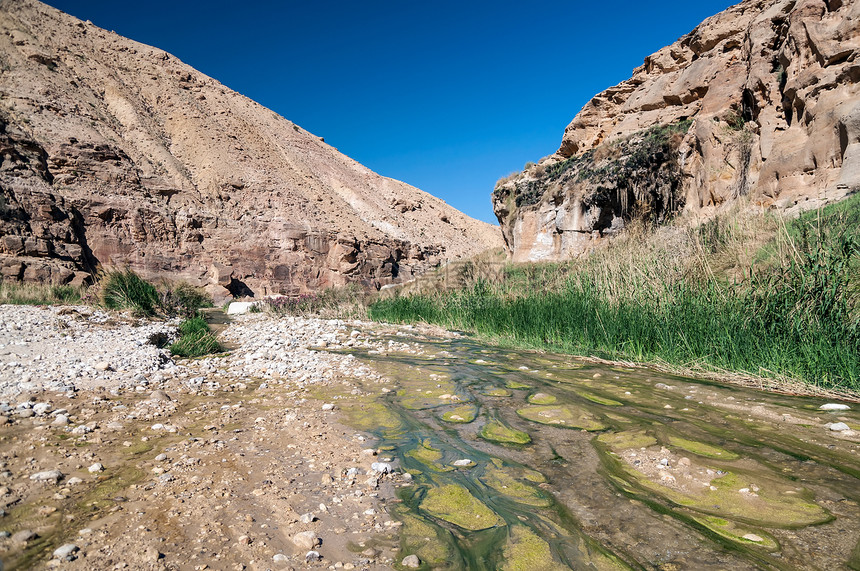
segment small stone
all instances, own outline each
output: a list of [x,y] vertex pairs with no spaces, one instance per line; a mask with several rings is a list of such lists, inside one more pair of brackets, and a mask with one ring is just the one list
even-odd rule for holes
[[112,370],[110,363],[109,364],[107,361],[103,361],[98,363],[94,366],[95,369],[103,372]]
[[238,538],[238,542],[243,545],[250,545],[251,541],[252,541],[250,537],[246,535],[243,535]]
[[63,474],[58,470],[48,470],[46,471],[39,472],[30,476],[30,480],[39,481],[52,481],[55,483],[59,480],[63,478]]
[[409,555],[403,558],[401,565],[408,568],[417,568],[421,566],[421,562],[417,555]]
[[155,460],[160,462],[161,461],[167,460],[167,456],[165,453],[161,453],[155,457]]
[[104,468],[103,464],[99,463],[95,463],[88,467],[88,472],[92,473],[96,473],[104,471],[105,468]]
[[292,539],[293,543],[300,549],[311,550],[321,544],[321,540],[314,531],[305,531],[296,534]]
[[686,457],[682,457],[677,462],[678,466],[688,467],[692,464],[690,459]]
[[324,485],[329,485],[333,483],[333,480],[330,474],[324,473],[321,477],[321,484]]
[[377,557],[380,553],[379,551],[373,548],[368,548],[361,552],[361,555],[372,559]]
[[16,542],[25,543],[34,539],[39,536],[31,530],[21,530],[12,535],[11,539]]
[[50,404],[46,403],[38,403],[33,406],[33,410],[36,415],[42,416],[48,413],[48,412],[52,408]]
[[461,467],[470,466],[473,462],[469,459],[459,459],[461,460],[457,460],[452,463],[453,466]]
[[335,405],[330,403],[325,403],[327,404],[323,404],[322,407],[321,407],[323,411],[330,411],[334,409],[335,407]]
[[150,395],[149,400],[155,402],[168,402],[173,399],[164,391],[159,389],[154,391]]
[[322,558],[319,552],[313,550],[306,552],[305,561],[308,562],[314,561],[318,561]]
[[391,464],[383,462],[375,462],[371,464],[371,469],[375,471],[383,474],[387,474],[392,472],[392,468]]
[[273,561],[277,563],[284,563],[288,561],[288,557],[285,555],[280,553],[273,556]]
[[850,410],[850,406],[844,404],[836,403],[828,403],[819,407],[819,410],[826,411],[843,411]]
[[748,533],[743,536],[743,539],[759,543],[764,542],[764,539],[756,534]]
[[306,513],[302,515],[299,517],[301,523],[306,524],[312,523],[312,522],[316,520],[316,518],[313,513]]
[[55,419],[52,423],[52,425],[57,426],[65,426],[69,424],[69,417],[65,414],[60,414],[55,417]]
[[67,482],[68,485],[76,485],[82,483],[83,481],[81,478],[77,477],[71,477]]
[[53,552],[53,557],[57,559],[64,560],[74,560],[74,554],[80,549],[74,544],[68,543],[70,544],[65,544],[58,548]]
[[834,423],[827,425],[831,431],[835,431],[839,432],[846,431],[850,430],[850,427],[846,424],[842,422],[837,422],[839,423]]

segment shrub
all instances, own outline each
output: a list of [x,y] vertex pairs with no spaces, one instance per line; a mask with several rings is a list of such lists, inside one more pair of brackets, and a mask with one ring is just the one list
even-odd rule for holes
[[170,351],[174,356],[190,358],[197,357],[222,351],[222,348],[216,337],[211,331],[207,323],[202,317],[196,316],[182,322],[179,327],[180,338],[169,347]]
[[108,309],[130,309],[145,315],[154,315],[159,299],[158,293],[154,285],[144,280],[129,268],[123,271],[110,271],[103,274],[100,280],[101,301]]
[[184,282],[176,283],[164,283],[159,289],[159,306],[162,312],[169,315],[176,315],[184,317],[192,317],[196,315],[199,309],[213,306],[212,297],[201,288],[196,287]]

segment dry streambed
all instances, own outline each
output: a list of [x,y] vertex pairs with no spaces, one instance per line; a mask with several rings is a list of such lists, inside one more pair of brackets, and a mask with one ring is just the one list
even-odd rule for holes
[[350,379],[359,374],[369,380],[370,371],[351,357],[324,353],[306,347],[371,345],[365,337],[344,323],[245,316],[223,334],[237,348],[228,355],[175,363],[145,341],[148,336],[169,326],[83,309],[46,309],[3,306],[1,346],[3,401],[0,423],[0,556],[7,569],[58,566],[71,569],[257,569],[303,567],[385,569],[400,560],[396,533],[401,524],[388,516],[381,500],[393,497],[393,487],[404,484],[364,436],[338,423],[338,408],[310,397],[309,389],[338,386],[338,392],[359,393]]

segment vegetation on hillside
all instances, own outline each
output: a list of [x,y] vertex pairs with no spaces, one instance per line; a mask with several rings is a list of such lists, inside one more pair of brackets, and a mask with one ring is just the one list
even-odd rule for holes
[[398,322],[425,321],[472,332],[497,341],[614,359],[664,363],[685,368],[738,372],[758,376],[794,379],[825,388],[860,391],[860,194],[788,222],[774,215],[733,213],[713,220],[691,230],[675,227],[656,229],[640,221],[628,234],[588,257],[561,264],[509,265],[495,284],[479,278],[458,291],[401,296],[378,301],[369,310],[374,319]]

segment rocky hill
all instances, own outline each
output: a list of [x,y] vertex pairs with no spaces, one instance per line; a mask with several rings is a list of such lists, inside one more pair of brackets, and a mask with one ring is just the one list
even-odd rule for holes
[[3,278],[36,281],[79,282],[99,267],[129,267],[150,278],[169,277],[207,286],[215,295],[293,293],[356,281],[371,287],[401,281],[444,259],[470,255],[502,244],[497,228],[468,217],[438,199],[404,183],[380,176],[338,152],[318,137],[186,65],[164,51],[123,38],[33,0],[1,0],[0,5],[0,270]]
[[844,0],[746,0],[701,23],[693,32],[648,57],[628,80],[593,97],[567,127],[559,150],[517,175],[499,181],[493,193],[494,210],[502,226],[508,251],[515,260],[563,259],[585,252],[603,237],[619,232],[637,215],[659,222],[680,213],[701,220],[745,195],[753,204],[777,208],[806,207],[841,198],[860,187],[860,3]]

